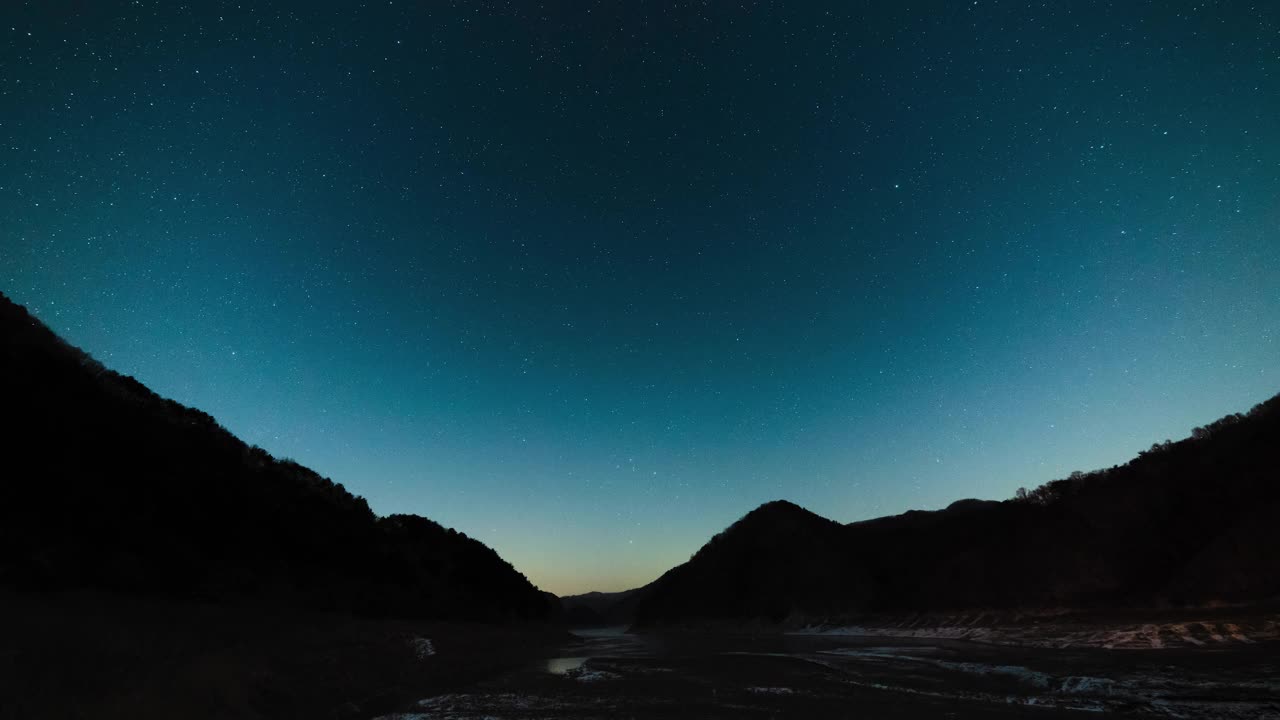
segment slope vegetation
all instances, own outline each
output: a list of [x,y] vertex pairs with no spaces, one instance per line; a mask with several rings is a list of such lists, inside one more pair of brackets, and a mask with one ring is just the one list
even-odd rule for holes
[[107,590],[202,599],[279,602],[294,606],[406,617],[493,620],[541,619],[553,613],[553,603],[492,550],[462,534],[415,515],[375,516],[364,500],[302,466],[241,442],[204,413],[158,396],[135,379],[115,373],[62,340],[22,308],[0,294],[0,424],[5,448],[0,481],[0,586],[17,589]]
[[1102,609],[1265,602],[1280,595],[1280,440],[1280,399],[1279,395],[1242,414],[1231,415],[1194,431],[1189,439],[1158,444],[1125,465],[1055,481],[1004,502],[964,500],[935,513],[919,511],[842,526],[786,503],[770,503],[752,512],[705,545],[688,561],[645,588],[636,613],[640,625],[717,619],[803,622],[866,613],[1053,608]]

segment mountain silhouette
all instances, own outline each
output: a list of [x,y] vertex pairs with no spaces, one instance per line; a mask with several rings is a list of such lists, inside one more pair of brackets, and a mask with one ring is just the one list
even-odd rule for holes
[[242,442],[205,413],[158,396],[133,378],[115,373],[61,339],[22,308],[0,294],[0,392],[5,453],[0,478],[0,587],[32,590],[108,590],[186,598],[283,603],[293,606],[402,617],[490,620],[548,619],[559,608],[514,568],[481,542],[412,514],[376,518],[365,501],[309,469]]
[[862,602],[867,580],[844,564],[844,527],[787,501],[774,501],[760,506],[711,539],[687,562],[669,571],[646,590],[637,608],[638,617],[689,620],[733,619],[742,620],[758,618],[778,622],[793,614],[797,598],[804,598],[807,612],[833,612]]
[[618,592],[591,592],[559,598],[564,611],[564,624],[575,627],[597,627],[629,625],[635,617],[635,607],[642,598],[644,587]]
[[799,624],[870,613],[1051,608],[1102,609],[1268,602],[1280,591],[1280,439],[1280,395],[1243,414],[1230,415],[1194,431],[1189,439],[1158,444],[1124,465],[1054,481],[1004,502],[961,500],[940,511],[921,511],[841,525],[787,502],[772,502],[755,509],[711,540],[688,561],[636,592],[635,620],[641,626],[719,621]]

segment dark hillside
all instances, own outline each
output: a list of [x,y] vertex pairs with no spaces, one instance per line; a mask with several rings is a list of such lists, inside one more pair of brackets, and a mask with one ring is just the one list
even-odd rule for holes
[[619,592],[593,592],[577,595],[560,597],[560,602],[564,610],[564,618],[567,625],[578,627],[596,627],[628,625],[633,621],[635,608],[648,586]]
[[1280,594],[1280,458],[1280,399],[1279,395],[1250,410],[1195,429],[1189,439],[1158,444],[1125,465],[1055,481],[1003,503],[965,500],[936,513],[919,511],[840,526],[798,508],[771,503],[749,514],[655,583],[637,611],[640,624],[712,619],[804,622],[813,618],[856,614],[985,609],[1054,608],[1094,609],[1266,602]]
[[313,608],[416,617],[443,617],[494,620],[544,618],[553,609],[539,591],[490,549],[460,533],[411,515],[377,519],[364,500],[311,470],[241,442],[204,413],[158,396],[131,377],[119,375],[65,342],[19,306],[0,295],[0,429],[4,455],[0,481],[0,586],[31,590],[100,589],[192,598],[284,602]]
[[786,501],[773,501],[753,510],[703,546],[688,562],[670,570],[651,586],[637,611],[641,623],[660,618],[666,620],[741,620],[762,619],[775,622],[798,615],[825,614],[863,603],[868,582],[856,572],[851,573],[844,562],[844,527]]

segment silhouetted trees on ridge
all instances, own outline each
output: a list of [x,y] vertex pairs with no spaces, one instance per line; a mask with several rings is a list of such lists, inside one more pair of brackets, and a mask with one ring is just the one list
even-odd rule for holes
[[1257,404],[1246,413],[1235,413],[1227,415],[1207,425],[1193,428],[1189,437],[1177,442],[1170,440],[1154,443],[1149,449],[1140,451],[1137,457],[1125,465],[1090,471],[1074,471],[1066,478],[1047,482],[1033,489],[1019,488],[1012,500],[1032,504],[1047,505],[1080,492],[1087,486],[1106,482],[1122,469],[1149,462],[1159,464],[1184,452],[1194,452],[1197,443],[1201,443],[1230,430],[1239,424],[1280,412],[1280,394],[1268,400]]

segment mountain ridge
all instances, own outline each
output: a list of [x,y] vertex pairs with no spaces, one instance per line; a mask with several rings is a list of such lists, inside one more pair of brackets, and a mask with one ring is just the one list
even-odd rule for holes
[[[1186,439],[1155,444],[1124,464],[1053,481],[1004,501],[960,499],[940,510],[914,511],[840,524],[788,501],[770,501],[750,511],[654,582],[627,592],[637,627],[710,622],[800,624],[833,617],[966,610],[1110,609],[1274,603],[1280,595],[1280,560],[1267,549],[1280,547],[1280,532],[1272,520],[1280,511],[1280,398],[1279,394],[1242,413],[1234,413],[1193,431]],[[731,600],[705,585],[709,577],[744,594]],[[784,569],[781,556],[796,560]],[[607,608],[615,617],[624,608]]]
[[162,397],[131,376],[118,374],[61,338],[23,308],[0,293],[0,390],[7,401],[0,428],[8,445],[6,478],[0,482],[0,586],[28,590],[92,589],[247,602],[269,601],[327,610],[347,610],[370,615],[507,621],[551,618],[558,609],[517,570],[482,543],[425,518],[407,515],[375,516],[364,499],[309,469],[239,440],[206,413]]
[[[643,596],[635,611],[639,627],[705,621],[804,623],[835,616],[1011,608],[1116,608],[1140,606],[1199,606],[1223,603],[1265,603],[1280,595],[1280,560],[1269,550],[1280,546],[1280,531],[1272,520],[1280,510],[1280,398],[1279,394],[1253,407],[1196,429],[1184,441],[1159,443],[1123,465],[1053,481],[1006,501],[959,500],[940,511],[913,511],[841,525],[789,503],[766,502],[714,537],[688,560],[636,592]],[[714,578],[747,594],[728,603],[700,579]],[[820,543],[812,542],[833,524],[841,528]],[[779,557],[793,558],[795,564],[783,567]]]

